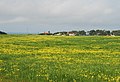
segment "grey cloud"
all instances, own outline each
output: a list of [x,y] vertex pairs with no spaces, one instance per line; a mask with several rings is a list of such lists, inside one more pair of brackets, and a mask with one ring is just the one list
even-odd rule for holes
[[119,0],[0,0],[0,23],[14,23],[18,22],[23,23],[30,23],[37,24],[35,23],[52,24],[63,24],[68,23],[66,24],[83,23],[89,23],[94,24],[98,23],[103,24],[118,24],[120,19],[120,15],[119,17],[120,11],[119,12],[120,8],[119,4],[120,2]]
[[23,17],[17,17],[13,19],[1,20],[0,21],[1,24],[8,23],[14,23],[25,22],[29,20]]

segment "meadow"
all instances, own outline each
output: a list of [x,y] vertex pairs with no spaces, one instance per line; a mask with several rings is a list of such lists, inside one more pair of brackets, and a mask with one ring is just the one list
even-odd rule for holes
[[120,37],[118,36],[113,37],[111,36],[50,36],[30,35],[0,35],[0,82],[120,82]]

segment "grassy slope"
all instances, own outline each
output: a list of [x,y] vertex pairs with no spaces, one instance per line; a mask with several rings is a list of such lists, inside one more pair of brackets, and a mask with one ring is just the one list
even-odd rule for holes
[[117,81],[120,79],[120,47],[119,49],[120,43],[120,37],[113,37],[107,36],[103,37],[93,36],[84,36],[80,37],[72,36],[49,36],[29,35],[0,35],[0,77],[0,81],[7,82],[5,81],[12,82],[16,81],[21,82],[45,82],[49,81],[62,82],[80,82],[95,82],[108,81],[112,82]]

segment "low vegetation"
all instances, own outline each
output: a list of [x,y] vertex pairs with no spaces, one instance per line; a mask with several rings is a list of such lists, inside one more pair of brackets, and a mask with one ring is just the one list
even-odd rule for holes
[[0,35],[0,82],[119,82],[120,80],[120,37],[116,36],[117,37],[107,36],[50,36],[30,35]]

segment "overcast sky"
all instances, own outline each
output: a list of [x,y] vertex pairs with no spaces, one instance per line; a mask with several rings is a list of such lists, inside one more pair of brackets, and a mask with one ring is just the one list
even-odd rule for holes
[[54,31],[75,30],[81,30],[100,29],[105,29],[109,30],[120,29],[120,0],[0,0],[0,30],[4,30],[8,32],[36,32],[49,31],[47,30]]

